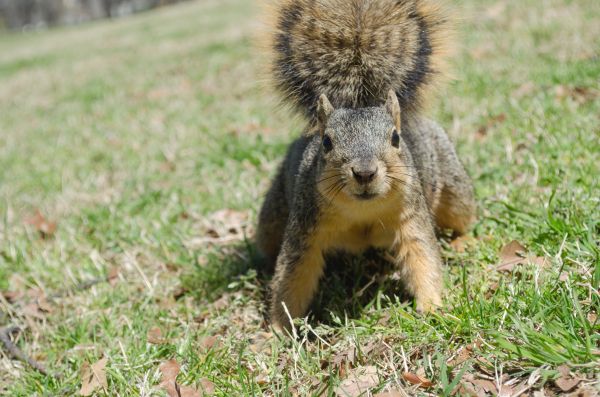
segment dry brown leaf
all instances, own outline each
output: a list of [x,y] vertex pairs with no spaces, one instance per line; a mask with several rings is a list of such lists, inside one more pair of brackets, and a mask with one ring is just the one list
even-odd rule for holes
[[50,221],[44,217],[40,211],[36,210],[34,214],[25,219],[26,223],[34,227],[35,230],[40,233],[40,236],[45,239],[51,237],[55,234],[57,227],[56,222]]
[[180,385],[174,381],[170,381],[163,387],[166,391],[169,397],[201,397],[204,395],[194,388],[188,386],[184,386]]
[[54,310],[52,306],[47,300],[45,295],[41,295],[36,301],[37,304],[40,310],[47,313],[51,313]]
[[555,92],[555,97],[560,100],[561,99],[570,98],[579,104],[583,104],[594,100],[600,96],[600,91],[593,89],[592,87],[578,86],[573,87],[565,85],[557,85],[554,90]]
[[570,368],[566,365],[562,365],[557,368],[560,375],[557,379],[554,380],[555,385],[560,388],[564,392],[568,392],[572,390],[580,383],[581,379],[576,378],[570,375]]
[[429,380],[416,374],[409,372],[404,372],[402,375],[403,379],[410,383],[414,385],[418,385],[419,387],[426,388],[433,386],[433,383]]
[[108,270],[107,275],[107,280],[109,284],[109,285],[114,286],[116,285],[118,281],[118,277],[120,273],[120,268],[116,266],[113,266]]
[[174,358],[170,360],[165,362],[160,365],[159,369],[161,373],[161,386],[171,381],[174,382],[180,370],[180,366]]
[[17,301],[23,297],[24,295],[25,294],[21,291],[3,291],[2,294],[5,299],[10,303],[13,303]]
[[526,249],[522,244],[515,240],[502,247],[500,254],[500,262],[497,267],[497,271],[511,271],[517,264],[525,262],[525,257]]
[[498,393],[497,387],[496,387],[495,383],[489,380],[485,379],[475,379],[470,382],[482,388],[486,393],[490,393],[493,395],[497,395]]
[[352,346],[342,351],[337,353],[332,360],[333,365],[338,368],[347,365],[353,365],[355,361],[356,357],[356,349]]
[[40,320],[43,320],[45,317],[44,313],[41,311],[37,303],[30,303],[22,307],[21,311],[25,316],[33,318]]
[[104,358],[91,365],[84,363],[81,369],[82,385],[79,394],[82,396],[89,396],[93,394],[95,390],[100,389],[100,388],[105,390],[108,387],[105,368],[107,363],[107,358]]
[[202,349],[202,350],[207,351],[212,349],[213,347],[218,346],[218,338],[215,336],[210,335],[212,336],[207,336],[202,338],[200,341],[200,345]]
[[477,241],[474,237],[466,235],[464,235],[456,238],[450,242],[450,245],[456,252],[463,253],[469,248],[473,246],[476,242]]
[[258,353],[271,354],[271,345],[270,341],[274,336],[272,332],[258,332],[252,339],[249,346],[250,350],[254,353]]
[[255,381],[259,386],[263,386],[268,384],[269,382],[269,378],[266,374],[262,373],[260,373],[255,377]]
[[348,373],[348,377],[335,389],[335,395],[341,397],[355,397],[365,395],[371,389],[379,385],[379,378],[376,366],[368,366],[364,367],[358,367],[353,369]]
[[452,359],[447,362],[448,365],[453,367],[461,364],[468,360],[472,357],[472,350],[467,347],[462,347],[458,352]]
[[480,125],[476,132],[476,138],[482,140],[487,134],[488,130],[496,126],[505,122],[507,118],[506,113],[501,113],[491,117],[487,119],[486,124]]
[[163,344],[167,343],[167,341],[163,336],[161,329],[158,327],[152,327],[147,333],[147,342],[151,344]]
[[200,384],[199,386],[200,390],[203,394],[204,395],[209,395],[213,394],[215,390],[215,386],[213,382],[205,378],[200,379]]
[[176,381],[177,376],[180,371],[180,366],[174,358],[168,361],[163,363],[158,367],[161,373],[161,382],[159,386],[165,390],[169,397],[200,397],[214,393],[214,384],[209,380],[204,378],[200,380],[201,391],[192,387],[179,385]]

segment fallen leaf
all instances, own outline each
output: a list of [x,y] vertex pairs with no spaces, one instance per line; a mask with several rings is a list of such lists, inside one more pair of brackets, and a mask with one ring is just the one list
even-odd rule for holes
[[210,350],[218,344],[218,338],[215,336],[210,335],[212,336],[207,336],[202,338],[200,341],[200,345],[202,349],[206,351]]
[[158,367],[161,373],[161,382],[159,386],[165,390],[169,397],[200,397],[214,393],[214,384],[209,380],[204,378],[200,380],[201,391],[189,386],[185,386],[179,385],[176,381],[177,376],[180,371],[180,366],[174,358],[168,361],[163,363]]
[[39,210],[36,210],[35,214],[27,218],[26,218],[25,222],[30,225],[34,227],[34,229],[40,233],[41,237],[45,239],[51,237],[55,234],[57,226],[56,222],[49,221],[43,216]]
[[44,313],[41,311],[37,303],[30,303],[28,304],[23,306],[21,310],[21,311],[25,316],[35,318],[39,320],[43,320],[45,317]]
[[348,377],[335,389],[335,395],[341,397],[355,397],[367,394],[369,390],[379,385],[379,377],[377,373],[377,368],[374,366],[368,366],[364,367],[358,367],[353,369],[348,373]]
[[337,353],[332,360],[333,367],[339,370],[347,365],[351,366],[355,363],[356,355],[356,347],[352,346],[342,351]]
[[470,382],[482,388],[486,393],[490,393],[493,395],[497,395],[498,393],[497,387],[496,387],[495,383],[489,380],[485,379],[475,379]]
[[81,369],[82,382],[82,386],[79,392],[81,396],[88,396],[92,395],[94,391],[100,388],[105,390],[108,386],[107,382],[105,369],[107,362],[107,358],[104,358],[91,365],[88,362],[84,363]]
[[5,299],[10,303],[13,303],[20,299],[25,295],[22,291],[3,291],[2,294]]
[[173,381],[168,383],[165,389],[169,397],[202,397],[203,394],[197,390],[191,387],[187,386],[183,386]]
[[165,362],[160,365],[159,369],[161,373],[161,386],[171,381],[175,381],[176,378],[180,370],[180,366],[174,358],[170,360]]
[[115,286],[118,281],[118,277],[120,273],[120,268],[116,266],[113,266],[108,270],[107,275],[107,280],[110,286]]
[[270,341],[274,336],[272,332],[258,332],[252,339],[249,348],[253,353],[258,353],[271,354],[271,345]]
[[269,383],[269,379],[267,375],[263,373],[259,373],[255,378],[255,381],[258,385],[263,386],[268,384]]
[[488,130],[506,121],[507,117],[505,113],[501,113],[494,116],[489,117],[484,125],[480,125],[476,132],[476,138],[480,139],[480,140],[484,138],[487,134]]
[[448,365],[453,367],[461,364],[468,360],[472,357],[472,350],[467,348],[468,347],[462,347],[458,352],[452,359],[447,362]]
[[577,86],[573,87],[565,85],[557,85],[554,89],[555,93],[555,97],[560,100],[561,99],[570,98],[579,104],[583,104],[594,100],[600,96],[600,91],[594,89],[590,87],[581,86]]
[[477,240],[474,237],[466,235],[464,235],[456,238],[450,242],[450,245],[456,252],[463,253],[467,250],[467,248],[471,247],[475,244]]
[[205,378],[200,379],[200,391],[205,395],[213,394],[215,389],[215,386],[213,382]]
[[579,384],[581,380],[570,375],[570,368],[566,365],[562,365],[557,368],[560,375],[557,379],[554,380],[555,385],[560,388],[563,392],[567,392],[572,390]]
[[47,300],[45,295],[41,295],[36,301],[37,304],[40,310],[44,312],[49,313],[53,312],[53,308]]
[[420,387],[424,388],[428,388],[434,385],[433,384],[430,380],[429,380],[416,374],[409,372],[404,372],[402,375],[403,379],[412,384],[417,385]]
[[511,271],[516,265],[520,263],[524,263],[525,259],[525,254],[526,250],[524,246],[517,241],[513,240],[502,248],[500,254],[500,262],[497,267],[497,271]]
[[158,344],[156,345],[168,343],[167,342],[167,340],[163,337],[161,329],[158,327],[152,327],[147,333],[147,342],[151,344]]

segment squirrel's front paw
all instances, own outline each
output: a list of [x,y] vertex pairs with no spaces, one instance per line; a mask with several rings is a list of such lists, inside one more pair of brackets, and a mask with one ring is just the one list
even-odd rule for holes
[[426,313],[433,312],[442,306],[442,302],[441,297],[439,293],[435,292],[430,294],[424,295],[420,295],[415,297],[416,304],[416,308],[417,312],[422,313]]
[[284,312],[280,312],[272,311],[270,316],[271,320],[271,326],[273,330],[277,333],[286,334],[291,333],[292,325],[288,316]]

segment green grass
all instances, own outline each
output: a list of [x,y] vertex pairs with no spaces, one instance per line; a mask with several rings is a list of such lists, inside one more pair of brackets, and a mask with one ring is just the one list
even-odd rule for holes
[[[395,388],[411,394],[447,395],[469,375],[507,380],[534,380],[530,391],[553,388],[558,366],[566,364],[588,382],[598,376],[600,343],[598,319],[600,268],[600,46],[600,2],[563,0],[508,2],[464,0],[454,6],[464,17],[459,26],[461,46],[454,60],[455,80],[443,90],[430,113],[445,126],[476,186],[480,214],[472,234],[477,240],[466,252],[456,252],[443,241],[446,272],[445,310],[435,315],[417,316],[410,301],[396,297],[397,281],[377,278],[374,258],[348,259],[329,271],[306,324],[297,326],[310,332],[296,341],[267,337],[263,319],[266,279],[253,270],[252,226],[263,195],[289,141],[301,132],[301,123],[275,107],[276,99],[263,88],[262,57],[253,46],[258,14],[251,2],[206,0],[186,3],[124,19],[36,33],[0,34],[0,291],[42,290],[49,299],[51,310],[34,319],[25,308],[33,299],[27,295],[10,302],[0,297],[0,325],[17,324],[23,328],[16,345],[62,377],[54,380],[0,354],[0,395],[74,395],[81,386],[80,367],[107,356],[108,395],[161,395],[159,364],[173,358],[183,365],[178,383],[194,386],[202,377],[214,382],[216,396],[332,394],[353,366],[377,366],[379,377],[374,392]],[[247,241],[216,245],[201,242],[213,212],[227,208],[248,214]],[[495,271],[500,248],[515,238],[535,255],[549,257],[546,268],[524,267],[508,273]],[[37,210],[58,224],[55,235],[45,239],[25,220]],[[120,270],[117,282],[64,293],[81,282],[106,275],[112,267]],[[435,385],[417,390],[402,378],[403,371],[417,372],[420,368]],[[159,345],[147,344],[147,331],[158,326],[169,342]],[[217,335],[219,343],[207,352],[202,341],[205,336]],[[475,344],[467,360],[456,365],[454,357]],[[356,348],[354,362],[341,354]],[[183,287],[187,293],[175,300],[174,293]]]

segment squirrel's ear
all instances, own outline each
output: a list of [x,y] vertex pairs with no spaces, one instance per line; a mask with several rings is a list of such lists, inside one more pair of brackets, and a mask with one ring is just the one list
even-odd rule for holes
[[401,112],[397,96],[394,90],[390,89],[388,92],[387,100],[385,105],[386,109],[392,118],[397,131],[400,133],[401,131]]
[[323,94],[321,94],[318,101],[317,108],[317,116],[318,126],[320,134],[323,134],[329,118],[334,109],[327,97]]

